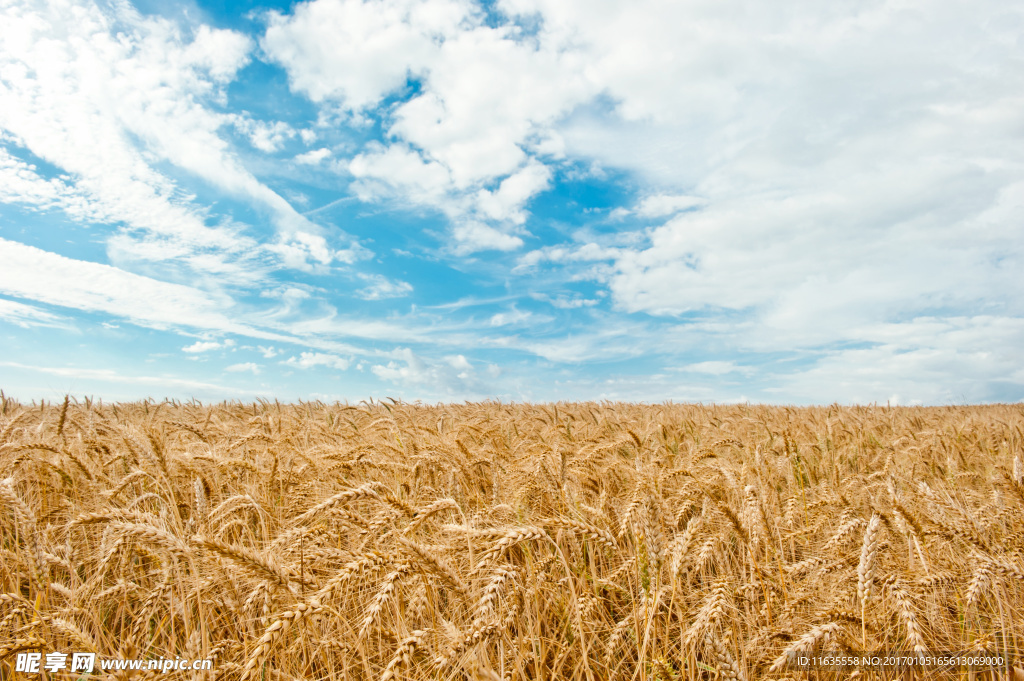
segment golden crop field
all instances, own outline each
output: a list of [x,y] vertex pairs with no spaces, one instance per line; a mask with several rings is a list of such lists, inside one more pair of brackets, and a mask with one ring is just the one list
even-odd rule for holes
[[[790,668],[788,652],[884,651],[909,655],[945,651],[1014,654],[1024,647],[1024,406],[1012,405],[937,408],[704,406],[591,403],[544,405],[485,403],[433,406],[388,402],[336,405],[69,402],[28,406],[4,398],[0,429],[0,678],[30,678],[13,671],[18,652],[89,651],[105,657],[211,659],[211,671],[117,672],[103,678],[563,681],[703,679],[839,678]],[[942,678],[1021,678],[1024,673],[1007,661],[999,670],[947,672]],[[891,672],[864,669],[851,677],[892,678]]]

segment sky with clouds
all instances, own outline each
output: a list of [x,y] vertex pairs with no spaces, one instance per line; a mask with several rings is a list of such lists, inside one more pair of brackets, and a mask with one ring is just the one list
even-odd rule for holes
[[867,0],[754,2],[750,0],[313,0],[306,2],[106,0],[0,0],[0,387],[18,399],[58,399],[67,392],[112,400],[142,398],[254,399],[557,400],[949,404],[1021,401],[1024,397],[1024,5],[1020,0]]

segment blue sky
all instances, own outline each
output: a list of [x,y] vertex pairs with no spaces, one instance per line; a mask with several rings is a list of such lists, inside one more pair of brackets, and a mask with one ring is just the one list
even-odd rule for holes
[[519,0],[314,0],[305,3],[0,0],[0,388],[21,399],[56,399],[68,392],[111,399],[155,398],[356,400],[388,396],[410,400],[583,400],[942,404],[1024,400],[1024,126],[1024,3],[1001,0],[820,2]]

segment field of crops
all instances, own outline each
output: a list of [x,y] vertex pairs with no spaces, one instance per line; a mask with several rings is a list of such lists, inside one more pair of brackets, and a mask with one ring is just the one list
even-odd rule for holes
[[[432,406],[388,402],[324,405],[69,402],[28,406],[5,397],[0,418],[0,678],[24,678],[13,667],[18,652],[89,651],[106,657],[213,659],[212,671],[120,672],[114,678],[333,679],[597,680],[815,678],[787,665],[787,651],[1010,652],[1024,649],[1024,417],[1022,405],[934,408],[834,407],[808,408],[590,403],[543,405],[484,403]],[[1011,662],[975,678],[1024,678]],[[866,669],[853,676],[885,678]]]

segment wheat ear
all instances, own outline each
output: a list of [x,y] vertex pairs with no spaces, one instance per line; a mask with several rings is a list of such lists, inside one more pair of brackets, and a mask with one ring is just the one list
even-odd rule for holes
[[684,640],[687,645],[692,644],[703,633],[710,630],[723,616],[727,602],[728,584],[727,580],[721,580],[714,588],[697,614],[693,623],[687,631]]
[[403,563],[396,566],[394,570],[386,575],[377,593],[371,602],[366,615],[363,620],[358,635],[358,640],[362,640],[379,617],[385,605],[391,597],[399,580],[411,571],[411,564]]
[[709,630],[705,635],[705,642],[714,652],[717,664],[720,674],[720,678],[732,681],[746,681],[746,676],[733,657],[725,643],[719,637],[713,636]]
[[189,539],[191,543],[221,556],[232,561],[234,564],[258,578],[267,580],[281,587],[287,587],[291,580],[282,570],[248,551],[197,535]]
[[385,669],[381,677],[380,681],[390,681],[396,677],[397,672],[400,667],[410,668],[417,648],[421,645],[426,632],[423,630],[414,630],[412,634],[401,642],[398,649]]
[[608,548],[613,550],[617,548],[614,536],[608,531],[586,522],[563,518],[558,519],[548,519],[542,520],[539,524],[546,528],[554,528],[566,530],[587,538]]
[[794,656],[800,653],[810,652],[821,642],[827,641],[834,635],[838,634],[842,629],[838,623],[829,623],[813,627],[804,635],[785,649],[769,668],[769,672],[777,672],[787,665]]
[[343,491],[321,502],[295,518],[292,522],[297,525],[315,517],[325,510],[360,499],[366,498],[381,499],[380,494],[376,491],[384,486],[378,482],[370,482],[358,487]]
[[864,534],[860,559],[857,570],[858,578],[857,592],[861,607],[862,633],[862,644],[866,646],[866,607],[872,593],[881,519],[878,514],[874,512],[868,524]]
[[293,610],[287,611],[278,616],[266,630],[250,654],[240,676],[238,681],[247,681],[258,677],[257,669],[261,667],[266,660],[274,646],[287,632],[293,625],[310,615],[315,614],[321,610],[319,604],[314,601],[310,603],[298,603]]
[[988,591],[991,586],[992,578],[992,568],[990,563],[985,562],[981,562],[974,571],[971,579],[969,583],[966,595],[966,606],[969,607],[979,601]]
[[487,550],[480,558],[480,565],[483,566],[494,560],[497,560],[502,554],[506,550],[517,544],[531,540],[544,538],[548,536],[544,529],[539,527],[522,527],[518,528],[514,528],[506,532],[504,536]]
[[913,608],[909,594],[905,591],[900,581],[896,580],[888,586],[890,592],[896,600],[899,615],[907,631],[907,639],[911,644],[915,652],[921,655],[927,650],[921,628]]

